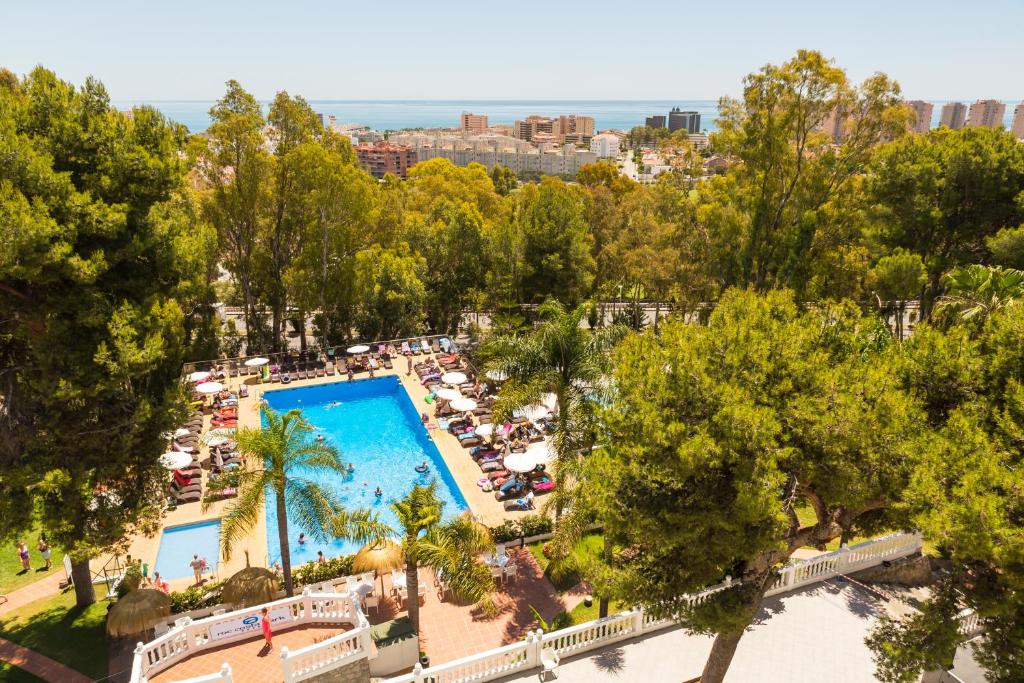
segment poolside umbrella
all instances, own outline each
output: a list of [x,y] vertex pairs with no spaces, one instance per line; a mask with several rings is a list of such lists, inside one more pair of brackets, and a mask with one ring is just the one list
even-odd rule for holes
[[531,444],[524,453],[532,459],[535,467],[538,465],[549,465],[552,459],[552,454],[550,449],[550,445],[546,442],[542,442]]
[[462,394],[458,390],[450,388],[442,388],[435,391],[435,395],[439,398],[449,401],[453,401],[462,397]]
[[493,436],[495,425],[492,423],[486,423],[479,425],[474,429],[475,433],[486,438]]
[[207,440],[207,445],[212,448],[218,447],[228,443],[229,439],[224,436],[215,436]]
[[173,434],[173,438],[178,438],[187,436],[192,434],[191,430],[183,427],[176,430]]
[[462,384],[466,382],[467,378],[465,374],[461,372],[448,372],[443,374],[441,378],[442,383],[449,384]]
[[138,589],[129,592],[111,607],[107,617],[107,633],[112,636],[128,636],[143,633],[163,618],[170,616],[171,606],[170,597],[161,590],[149,589]]
[[211,446],[213,441],[219,438],[227,438],[229,439],[234,437],[236,430],[235,428],[217,428],[209,431],[204,438],[204,443]]
[[450,402],[452,409],[461,412],[476,410],[478,404],[475,400],[468,398],[459,398]]
[[545,406],[538,404],[525,406],[513,411],[513,415],[519,417],[524,417],[529,420],[534,422],[548,416],[550,412]]
[[251,367],[256,367],[268,364],[270,359],[263,357],[256,357],[245,361],[244,365]]
[[369,346],[365,345],[354,345],[356,346],[349,347],[346,351],[350,354],[356,354],[365,353],[369,351]]
[[265,568],[248,566],[234,574],[225,581],[221,589],[221,600],[226,603],[244,607],[256,605],[272,601],[276,597],[278,590],[278,579],[274,572]]
[[533,470],[536,466],[536,461],[529,453],[523,452],[521,453],[512,453],[506,456],[503,461],[505,468],[512,472],[523,473]]
[[192,454],[182,451],[172,451],[162,454],[159,459],[161,466],[168,470],[174,470],[181,469],[192,463],[193,459]]
[[207,371],[196,371],[188,374],[188,380],[194,383],[201,382],[207,379],[211,376],[211,372]]
[[225,388],[224,385],[218,382],[206,382],[196,385],[195,390],[200,393],[205,394],[215,394],[220,392]]
[[489,379],[496,382],[501,382],[507,380],[507,374],[497,369],[494,369],[487,371],[486,376]]
[[[351,570],[356,573],[368,571],[376,571],[380,576],[384,572],[403,567],[405,563],[404,555],[401,547],[393,541],[387,539],[383,539],[365,544],[354,556]],[[382,578],[381,585],[382,594],[384,589]]]

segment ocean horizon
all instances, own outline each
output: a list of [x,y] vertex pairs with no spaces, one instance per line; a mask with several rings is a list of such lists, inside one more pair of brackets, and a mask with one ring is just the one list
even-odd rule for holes
[[[668,116],[669,110],[676,107],[684,111],[697,111],[701,117],[701,130],[707,132],[717,131],[718,100],[309,100],[313,109],[325,116],[334,115],[338,124],[361,124],[377,130],[392,130],[422,128],[458,128],[462,111],[487,115],[491,124],[509,124],[532,114],[551,116],[574,114],[592,116],[595,120],[595,131],[611,129],[628,130],[635,126],[644,125],[647,116],[660,115]],[[203,132],[210,124],[209,110],[216,100],[112,100],[112,104],[122,110],[141,105],[150,105],[172,120],[185,125],[193,133]],[[1005,125],[1009,130],[1017,101],[1006,101]],[[943,100],[934,100],[932,127],[938,126]],[[260,100],[266,110],[271,100]]]

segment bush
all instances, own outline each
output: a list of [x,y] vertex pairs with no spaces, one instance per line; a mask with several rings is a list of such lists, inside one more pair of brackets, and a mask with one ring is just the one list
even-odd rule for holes
[[141,565],[138,563],[133,563],[128,565],[120,582],[117,587],[116,593],[118,598],[124,597],[129,591],[138,589],[142,581]]
[[528,537],[553,532],[553,522],[549,517],[541,515],[534,514],[524,516],[519,520],[519,524],[522,535]]
[[218,604],[220,597],[220,588],[223,582],[213,582],[198,586],[192,586],[182,591],[175,591],[170,593],[171,605],[171,614],[178,614]]
[[312,584],[316,584],[352,574],[353,554],[329,559],[323,563],[311,562],[294,569],[292,573],[293,581],[296,587]]
[[505,543],[518,539],[520,534],[520,529],[518,524],[512,520],[505,520],[499,526],[491,528],[491,534],[495,543]]

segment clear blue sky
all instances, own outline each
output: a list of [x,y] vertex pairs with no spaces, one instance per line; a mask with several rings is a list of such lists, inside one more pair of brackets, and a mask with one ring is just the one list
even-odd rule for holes
[[800,48],[820,49],[857,80],[880,70],[899,80],[907,97],[929,99],[1024,98],[1024,0],[862,0],[858,2],[763,0],[646,0],[623,2],[561,0],[461,1],[432,0],[322,1],[135,0],[0,0],[0,64],[20,74],[41,63],[76,83],[91,73],[105,82],[114,99],[212,99],[222,94],[224,81],[233,77],[262,99],[281,89],[313,99],[706,99],[738,93],[742,77],[765,63],[782,61]]

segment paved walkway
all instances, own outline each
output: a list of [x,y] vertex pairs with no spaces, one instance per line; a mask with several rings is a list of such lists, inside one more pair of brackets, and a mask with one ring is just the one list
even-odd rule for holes
[[6,601],[0,601],[0,616],[28,604],[53,595],[60,591],[60,584],[66,579],[63,569],[55,568],[54,572],[42,579],[21,587],[5,595]]
[[28,672],[33,675],[46,681],[65,683],[91,683],[92,679],[45,656],[4,639],[0,638],[0,660],[4,661]]
[[[817,683],[824,681],[843,683],[872,683],[876,681],[871,654],[863,641],[884,608],[872,593],[852,584],[829,581],[807,589],[767,599],[759,616],[760,622],[751,627],[740,643],[726,679],[728,683]],[[670,628],[647,637],[625,641],[575,657],[564,659],[552,680],[562,683],[624,683],[634,681],[649,683],[678,683],[699,677],[712,643],[711,637],[687,635],[681,628]],[[503,683],[537,683],[538,669],[503,679]]]

